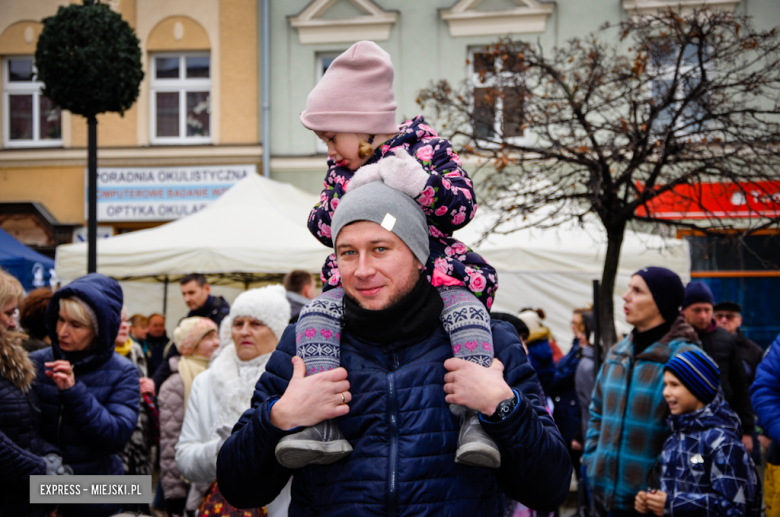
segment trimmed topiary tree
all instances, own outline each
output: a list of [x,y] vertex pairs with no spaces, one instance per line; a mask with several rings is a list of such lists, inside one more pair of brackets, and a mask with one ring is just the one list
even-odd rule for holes
[[142,68],[139,41],[130,25],[107,6],[93,0],[84,0],[84,5],[74,4],[59,8],[56,15],[43,20],[44,27],[38,41],[35,57],[38,78],[44,85],[43,94],[59,107],[85,117],[88,122],[88,204],[88,272],[95,272],[97,267],[96,239],[97,219],[97,114],[115,111],[122,114],[133,105],[139,94],[139,87],[144,75]]

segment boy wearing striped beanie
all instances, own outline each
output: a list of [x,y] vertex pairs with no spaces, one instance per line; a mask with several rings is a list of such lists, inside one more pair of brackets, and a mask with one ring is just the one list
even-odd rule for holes
[[664,396],[671,414],[668,419],[672,434],[665,441],[661,458],[660,488],[638,492],[635,501],[635,510],[641,514],[670,515],[727,516],[761,515],[761,493],[754,465],[741,440],[742,433],[740,420],[724,400],[719,381],[720,373],[717,365],[705,352],[688,350],[669,360],[664,369]]

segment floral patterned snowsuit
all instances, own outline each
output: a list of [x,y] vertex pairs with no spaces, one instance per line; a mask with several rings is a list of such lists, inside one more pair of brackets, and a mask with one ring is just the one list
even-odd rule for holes
[[[474,216],[478,207],[472,183],[448,140],[440,138],[432,128],[426,125],[422,116],[418,116],[400,126],[398,134],[378,148],[365,164],[371,164],[393,154],[396,149],[403,148],[420,163],[430,176],[424,190],[415,198],[428,218],[429,230],[430,255],[426,266],[426,273],[429,281],[433,282],[434,270],[460,281],[490,310],[497,288],[497,278],[495,270],[480,256],[452,236],[453,232],[465,226]],[[313,235],[326,246],[333,247],[330,225],[333,214],[345,192],[345,187],[355,173],[329,159],[329,168],[319,202],[312,210],[309,217],[308,226]],[[321,276],[325,291],[341,285],[335,254],[330,254],[323,268]]]

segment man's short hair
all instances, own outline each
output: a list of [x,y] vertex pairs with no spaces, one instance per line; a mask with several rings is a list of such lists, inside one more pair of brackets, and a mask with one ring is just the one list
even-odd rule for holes
[[180,285],[184,285],[194,280],[200,287],[204,287],[208,283],[205,275],[198,273],[192,273],[182,277],[180,281]]
[[311,273],[301,270],[295,270],[284,276],[283,284],[286,291],[302,294],[303,289],[308,285],[313,283],[314,279]]
[[150,318],[145,316],[141,314],[135,314],[129,318],[132,327],[144,327],[149,325]]
[[159,317],[165,321],[165,317],[162,314],[158,313],[154,313],[149,316],[149,322],[151,322],[151,319],[155,317]]

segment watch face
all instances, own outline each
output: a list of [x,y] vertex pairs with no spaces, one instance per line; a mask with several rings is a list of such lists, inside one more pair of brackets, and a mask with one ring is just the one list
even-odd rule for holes
[[506,401],[501,404],[500,409],[501,416],[504,417],[508,416],[511,411],[511,403]]
[[517,398],[513,396],[513,398],[505,400],[501,402],[497,405],[495,413],[491,417],[486,417],[488,421],[495,422],[499,422],[507,418],[512,412],[517,404]]

